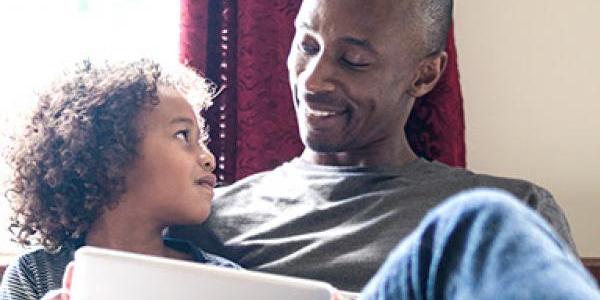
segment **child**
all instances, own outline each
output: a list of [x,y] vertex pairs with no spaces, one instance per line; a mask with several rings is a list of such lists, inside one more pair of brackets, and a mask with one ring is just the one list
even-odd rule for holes
[[[181,66],[172,72],[168,72],[158,64],[149,60],[139,60],[132,63],[95,65],[85,61],[63,76],[39,96],[39,103],[23,132],[7,156],[13,172],[7,196],[12,206],[11,230],[17,242],[26,245],[38,244],[44,247],[28,251],[7,268],[0,289],[0,299],[39,299],[51,290],[60,288],[65,267],[73,258],[74,251],[83,245],[89,245],[237,268],[233,262],[204,252],[186,241],[163,238],[162,233],[168,225],[200,223],[209,215],[216,179],[212,173],[215,163],[214,158],[204,145],[207,137],[199,111],[209,106],[214,93],[214,87],[191,70]],[[197,102],[194,108],[187,101]]]

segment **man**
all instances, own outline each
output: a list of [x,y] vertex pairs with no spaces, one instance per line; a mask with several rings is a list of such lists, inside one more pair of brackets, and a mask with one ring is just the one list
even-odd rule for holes
[[201,228],[175,228],[172,233],[192,238],[207,250],[227,257],[250,269],[327,281],[340,289],[359,291],[373,275],[396,244],[414,230],[425,214],[448,197],[467,188],[492,187],[506,190],[541,214],[570,246],[574,247],[564,215],[548,191],[527,182],[476,174],[418,158],[410,148],[403,129],[415,100],[432,90],[444,70],[447,58],[444,48],[452,13],[452,0],[304,0],[296,20],[296,32],[288,60],[289,75],[302,141],[306,147],[301,156],[271,171],[251,176],[217,192],[212,217]]

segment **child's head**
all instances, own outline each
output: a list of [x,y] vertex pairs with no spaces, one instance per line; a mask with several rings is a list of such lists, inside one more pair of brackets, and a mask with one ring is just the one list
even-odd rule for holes
[[[166,167],[160,164],[149,166],[147,160],[154,156],[145,136],[159,130],[154,122],[160,122],[160,115],[177,105],[189,114],[182,120],[171,128],[173,137],[181,142],[181,153],[187,152],[207,155],[203,143],[207,138],[202,119],[194,114],[209,106],[214,92],[214,87],[190,69],[180,66],[169,72],[158,64],[149,60],[141,60],[128,63],[106,63],[98,66],[85,61],[72,70],[64,73],[62,77],[39,95],[39,103],[8,155],[8,160],[13,172],[7,197],[12,205],[11,229],[17,241],[24,244],[38,243],[53,251],[66,242],[83,238],[95,220],[108,209],[115,208],[123,195],[130,193],[129,186],[137,190],[149,169]],[[195,105],[193,110],[186,100],[193,100]],[[211,170],[214,163],[210,157]],[[191,178],[197,183],[200,178]]]

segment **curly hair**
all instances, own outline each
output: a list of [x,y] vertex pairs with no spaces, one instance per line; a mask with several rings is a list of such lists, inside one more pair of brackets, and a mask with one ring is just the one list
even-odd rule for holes
[[[71,70],[66,72],[39,95],[38,103],[19,136],[13,137],[14,143],[5,156],[12,172],[6,195],[12,209],[9,229],[17,242],[23,245],[38,244],[50,251],[58,250],[64,243],[82,241],[91,225],[105,210],[117,206],[118,198],[125,192],[125,172],[137,157],[137,148],[143,136],[138,123],[138,116],[144,107],[153,107],[159,103],[157,92],[158,87],[174,88],[190,101],[197,113],[210,106],[216,91],[214,85],[188,68],[180,65],[168,71],[157,63],[146,59],[132,62],[93,64],[87,59]],[[203,142],[208,137],[203,118],[198,116],[199,125],[203,130]]]

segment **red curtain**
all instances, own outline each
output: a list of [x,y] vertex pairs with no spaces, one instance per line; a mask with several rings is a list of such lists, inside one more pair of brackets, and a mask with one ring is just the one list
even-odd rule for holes
[[[211,140],[209,147],[218,160],[217,174],[221,182],[228,183],[257,172],[270,169],[299,154],[304,149],[299,139],[286,67],[286,59],[293,35],[293,20],[300,5],[301,0],[276,0],[270,1],[248,0],[181,0],[181,44],[180,60],[196,68],[225,89],[215,101],[215,105],[205,114],[211,129]],[[449,65],[439,84],[430,94],[418,100],[406,128],[409,140],[416,154],[431,160],[436,160],[455,166],[465,166],[464,122],[462,99],[459,82],[453,33],[450,32],[448,43]]]

